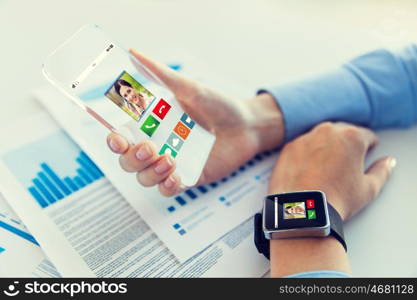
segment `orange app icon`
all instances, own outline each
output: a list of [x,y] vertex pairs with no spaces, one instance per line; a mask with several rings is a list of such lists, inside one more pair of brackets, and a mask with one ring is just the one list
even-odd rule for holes
[[174,132],[178,134],[181,138],[185,140],[188,136],[190,132],[190,129],[181,122],[178,122],[175,128],[174,127]]

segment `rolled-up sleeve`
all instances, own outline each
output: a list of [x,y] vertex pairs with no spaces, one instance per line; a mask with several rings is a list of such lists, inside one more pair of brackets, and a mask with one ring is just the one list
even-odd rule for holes
[[288,141],[305,132],[315,125],[324,121],[343,121],[378,129],[393,127],[407,127],[417,122],[417,45],[412,45],[398,52],[391,52],[387,50],[377,50],[358,57],[334,70],[309,78],[295,82],[276,86],[260,90],[260,92],[268,92],[274,96],[283,114],[285,127],[285,140]]

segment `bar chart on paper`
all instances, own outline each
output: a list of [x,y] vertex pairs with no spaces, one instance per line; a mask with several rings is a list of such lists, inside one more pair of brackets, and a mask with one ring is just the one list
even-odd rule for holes
[[66,176],[61,179],[54,170],[52,166],[44,162],[40,164],[41,171],[37,173],[37,177],[32,179],[33,185],[28,188],[29,191],[38,202],[41,207],[44,208],[53,203],[75,192],[96,180],[104,176],[104,175],[85,153],[82,150],[76,160],[80,167],[76,169],[76,176]]
[[13,151],[4,156],[4,161],[13,172],[17,178],[33,197],[37,202],[41,208],[45,208],[86,187],[96,181],[104,177],[103,173],[87,155],[62,131],[58,131],[57,133]]

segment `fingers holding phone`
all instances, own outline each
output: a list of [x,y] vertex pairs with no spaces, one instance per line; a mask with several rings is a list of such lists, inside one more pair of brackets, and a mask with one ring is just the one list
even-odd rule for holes
[[170,154],[159,155],[156,148],[155,144],[149,140],[143,141],[135,145],[131,145],[122,137],[114,133],[110,133],[107,139],[108,146],[112,151],[120,155],[119,160],[121,168],[127,172],[136,172],[138,182],[143,186],[148,187],[158,185],[161,193],[166,196],[173,196],[181,190],[181,182],[180,177],[176,174],[174,174],[176,168],[175,161]]

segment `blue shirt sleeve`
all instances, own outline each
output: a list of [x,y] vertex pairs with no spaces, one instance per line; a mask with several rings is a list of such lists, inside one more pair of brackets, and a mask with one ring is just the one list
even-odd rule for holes
[[285,128],[285,140],[288,141],[305,132],[318,123],[325,121],[343,121],[378,129],[393,127],[408,127],[417,121],[417,45],[412,45],[399,52],[391,52],[387,50],[377,50],[358,57],[334,70],[315,77],[259,91],[272,93],[283,113]]
[[347,273],[338,271],[330,270],[322,270],[318,271],[314,271],[298,273],[287,276],[285,277],[288,278],[347,278],[351,277],[351,275]]

